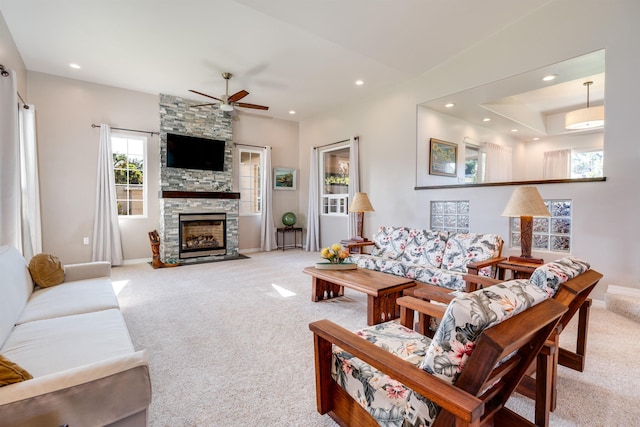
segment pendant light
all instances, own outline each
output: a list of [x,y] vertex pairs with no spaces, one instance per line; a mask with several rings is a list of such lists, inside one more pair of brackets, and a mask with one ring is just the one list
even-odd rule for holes
[[579,130],[600,127],[604,126],[604,106],[589,107],[589,87],[594,83],[591,81],[587,81],[582,84],[587,87],[587,107],[582,109],[575,110],[570,112],[565,115],[565,128],[569,130]]

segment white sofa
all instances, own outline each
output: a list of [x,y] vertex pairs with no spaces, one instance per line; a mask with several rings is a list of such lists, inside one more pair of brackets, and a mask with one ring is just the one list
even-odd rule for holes
[[65,266],[64,282],[53,287],[35,288],[26,261],[14,247],[0,245],[0,354],[32,375],[32,379],[0,387],[0,426],[58,426],[66,424],[70,426],[147,426],[147,413],[151,400],[151,386],[146,352],[134,349],[110,279],[110,263],[97,262]]

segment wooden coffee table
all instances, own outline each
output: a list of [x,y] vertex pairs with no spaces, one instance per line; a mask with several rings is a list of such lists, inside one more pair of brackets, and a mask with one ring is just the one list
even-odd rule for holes
[[373,325],[400,317],[400,310],[395,300],[401,296],[404,289],[415,286],[415,282],[411,279],[361,268],[350,270],[319,270],[312,266],[304,268],[303,272],[312,276],[312,301],[316,302],[344,295],[344,287],[368,294],[367,315],[367,325]]

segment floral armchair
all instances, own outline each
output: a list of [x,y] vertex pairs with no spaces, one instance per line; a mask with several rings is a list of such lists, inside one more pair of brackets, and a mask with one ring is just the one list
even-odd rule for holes
[[483,289],[456,297],[446,308],[408,296],[398,299],[398,304],[420,309],[442,318],[439,328],[432,339],[392,321],[363,329],[354,334],[327,320],[310,323],[310,329],[314,332],[317,408],[321,415],[327,413],[342,426],[393,426],[492,425],[497,418],[511,425],[533,425],[503,406],[567,308],[549,298],[543,290],[520,281],[511,281],[494,287],[490,290]]

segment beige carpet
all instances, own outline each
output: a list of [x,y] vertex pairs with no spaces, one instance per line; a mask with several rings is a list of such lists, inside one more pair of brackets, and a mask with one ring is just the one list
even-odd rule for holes
[[[327,318],[349,329],[362,328],[366,323],[366,296],[347,289],[343,298],[317,303],[311,302],[310,277],[301,272],[304,267],[322,260],[315,254],[293,249],[284,252],[256,253],[246,259],[153,270],[147,263],[114,268],[112,274],[123,312],[136,348],[148,350],[153,388],[153,400],[150,411],[150,426],[336,426],[332,420],[316,413],[313,369],[313,344],[308,322]],[[592,307],[586,371],[582,373],[559,367],[559,408],[551,415],[551,426],[627,426],[640,425],[640,362],[637,356],[640,342],[640,324],[600,307]],[[516,396],[510,400],[509,406],[528,418],[533,420],[533,403],[528,399]],[[575,325],[571,325],[562,335],[563,343],[575,338]]]

